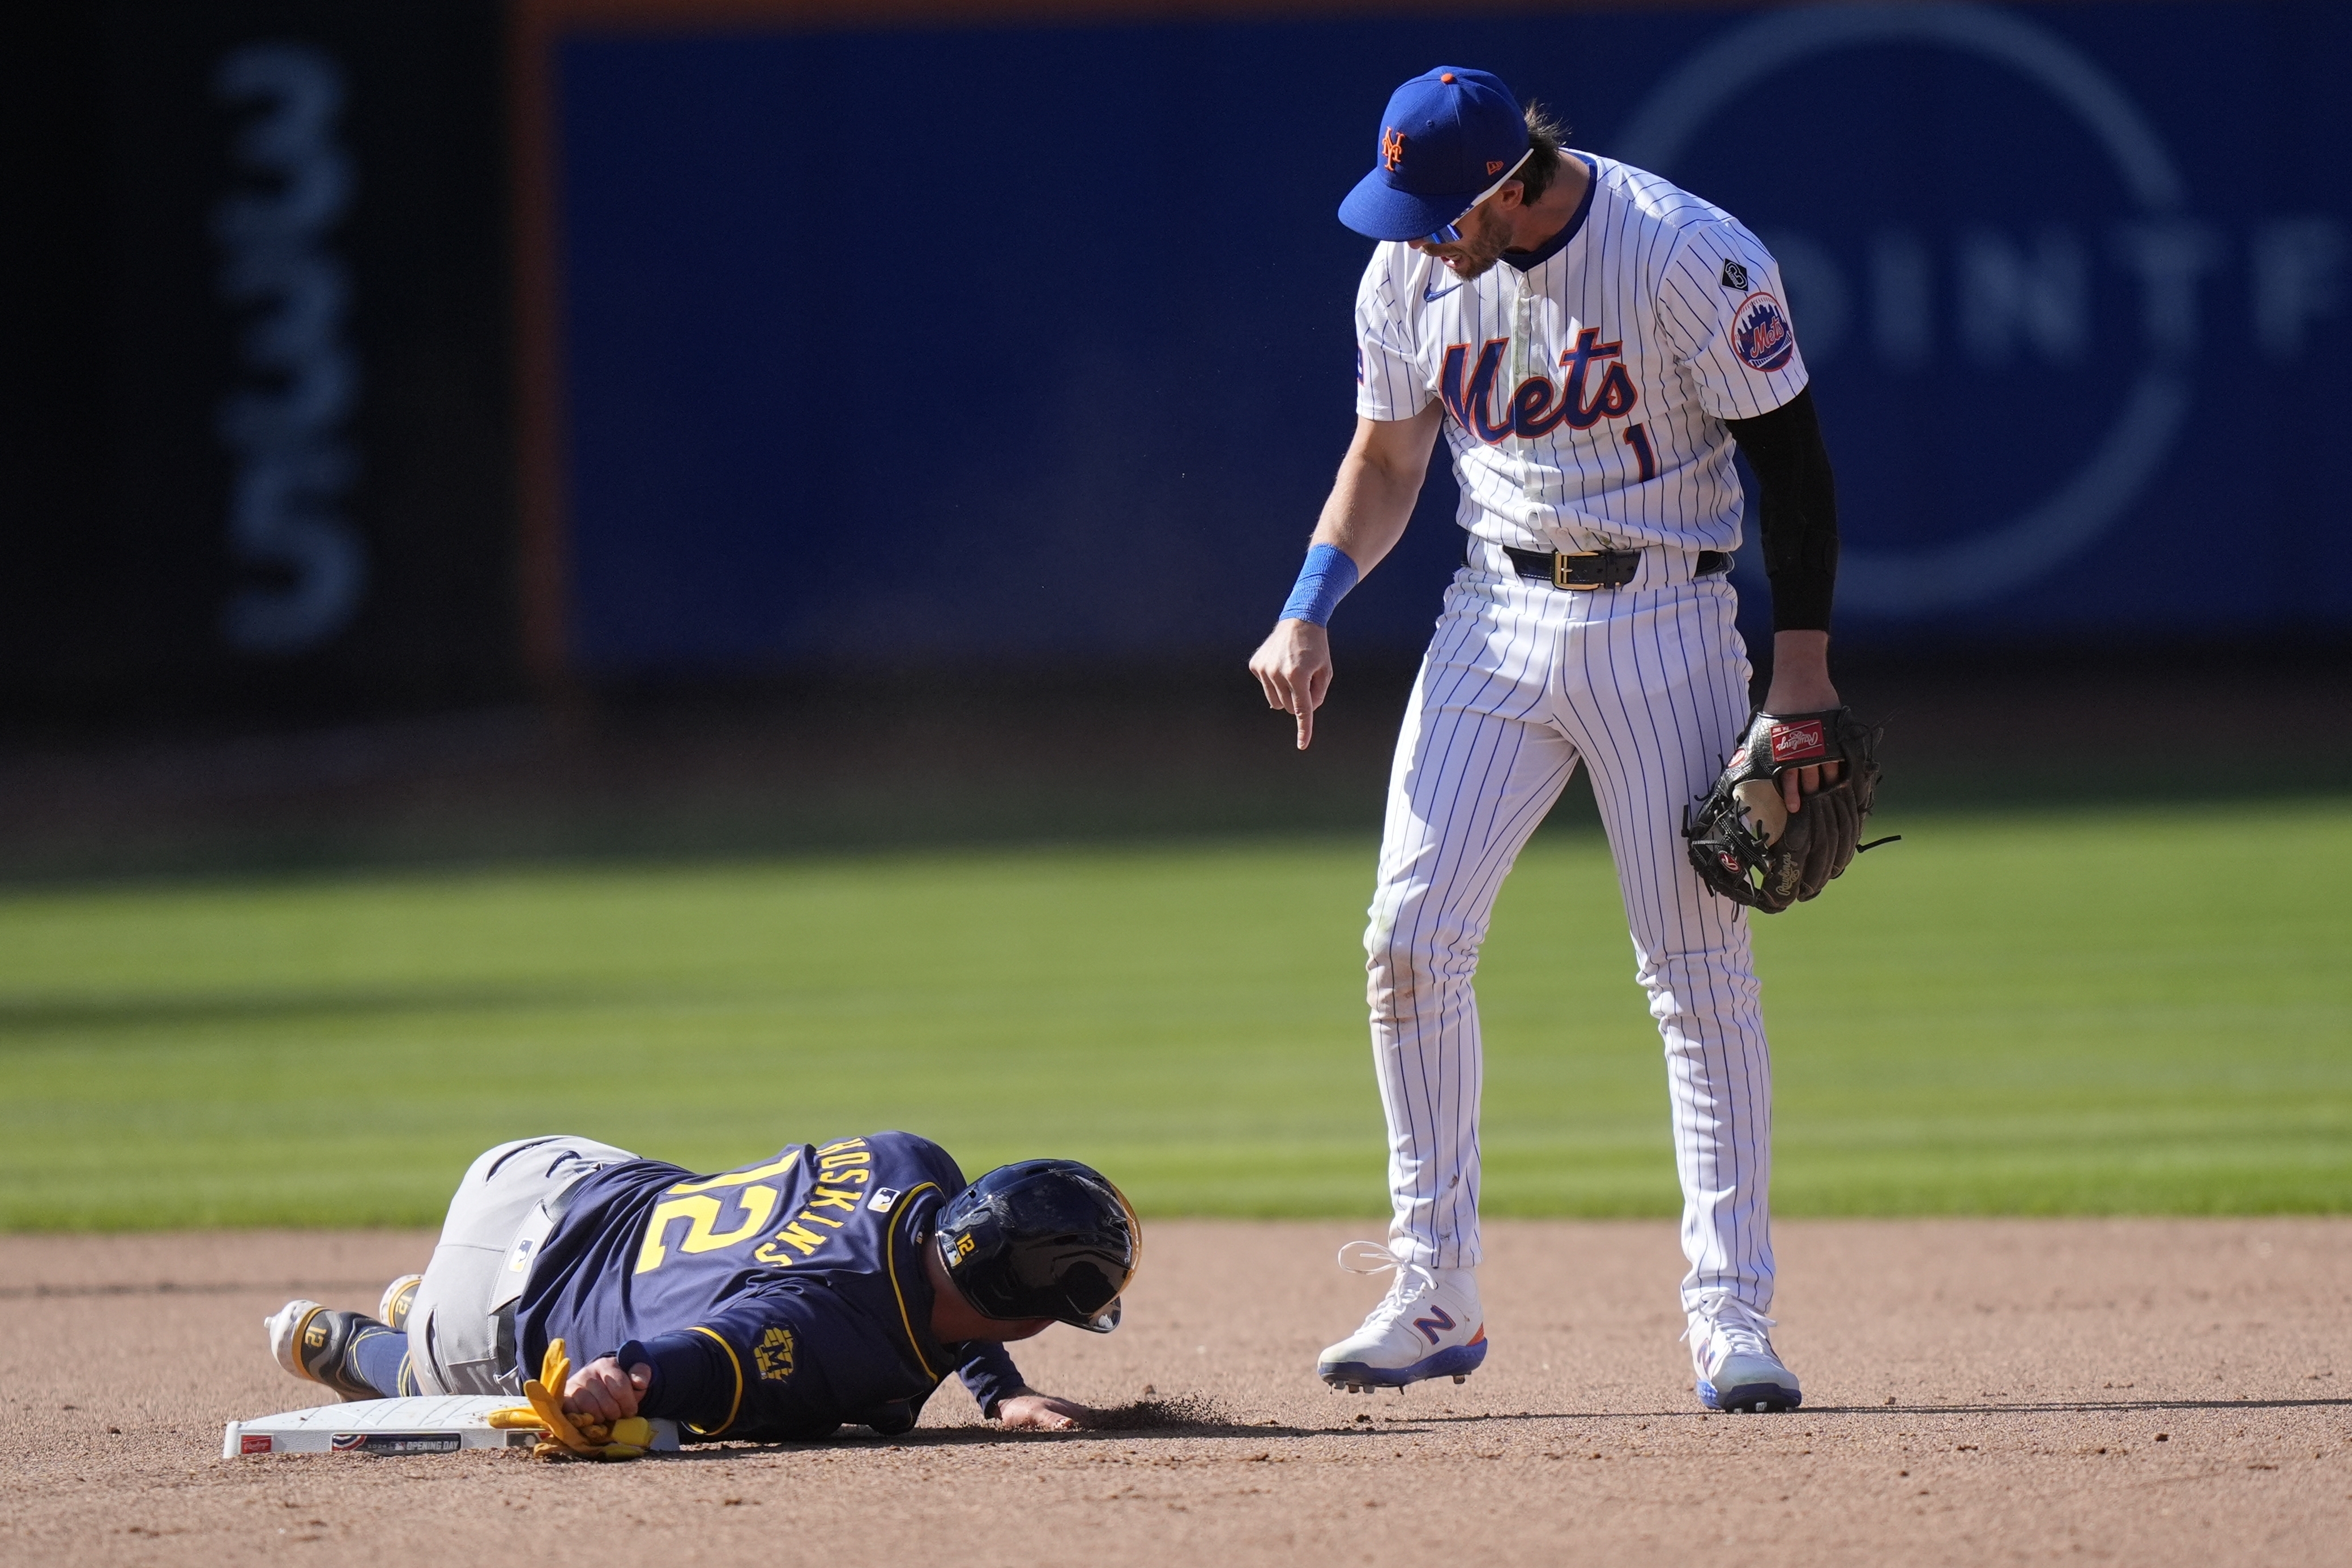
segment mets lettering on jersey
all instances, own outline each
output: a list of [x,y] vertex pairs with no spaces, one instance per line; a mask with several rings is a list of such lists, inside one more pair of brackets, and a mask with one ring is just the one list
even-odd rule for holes
[[1604,418],[1622,418],[1633,412],[1640,397],[1622,362],[1610,364],[1590,402],[1585,396],[1588,372],[1595,361],[1615,359],[1622,353],[1622,343],[1600,344],[1598,329],[1586,328],[1578,332],[1576,345],[1561,357],[1566,371],[1557,383],[1548,375],[1532,376],[1511,390],[1506,414],[1498,421],[1488,418],[1495,383],[1509,339],[1494,340],[1481,346],[1475,367],[1465,380],[1469,344],[1450,344],[1445,350],[1440,392],[1456,423],[1488,444],[1514,436],[1540,436],[1563,423],[1575,431],[1588,430]]
[[1758,239],[1727,214],[1649,173],[1605,158],[1583,155],[1593,178],[1584,208],[1544,250],[1462,281],[1429,256],[1395,242],[1378,246],[1358,292],[1359,413],[1374,420],[1404,420],[1440,398],[1462,493],[1458,521],[1475,537],[1498,545],[1569,551],[1659,545],[1692,550],[1736,549],[1743,502],[1725,420],[1755,417],[1790,400],[1808,381],[1772,257]]

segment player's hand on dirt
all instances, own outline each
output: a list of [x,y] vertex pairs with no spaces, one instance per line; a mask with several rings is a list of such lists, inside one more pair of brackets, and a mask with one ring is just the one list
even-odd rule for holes
[[1292,714],[1297,722],[1298,749],[1307,749],[1311,742],[1314,714],[1329,689],[1333,674],[1327,629],[1296,619],[1280,621],[1249,662],[1250,672],[1259,680],[1270,707]]
[[997,1416],[1005,1430],[1069,1431],[1086,1426],[1091,1413],[1086,1406],[1032,1391],[1000,1398]]
[[624,1372],[614,1356],[606,1355],[577,1370],[567,1382],[562,1406],[567,1415],[590,1416],[607,1424],[637,1414],[640,1399],[651,1384],[652,1368],[641,1363]]

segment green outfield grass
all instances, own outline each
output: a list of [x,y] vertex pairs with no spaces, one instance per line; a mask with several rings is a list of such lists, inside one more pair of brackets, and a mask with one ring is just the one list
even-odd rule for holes
[[[1070,1153],[1100,1164],[1151,1213],[1379,1214],[1382,1138],[1363,1033],[1360,936],[1371,845],[1296,840],[1213,845],[23,892],[0,895],[0,1226],[16,1228],[433,1223],[467,1158],[491,1143],[541,1130],[574,1130],[709,1170],[803,1138],[897,1124],[940,1138],[971,1169],[1026,1153]],[[1907,841],[1867,859],[1824,900],[1759,925],[1779,1075],[1778,1203],[1781,1213],[2325,1211],[2352,1204],[2352,804],[2330,802],[1888,821]],[[1675,1206],[1660,1061],[1599,840],[1564,833],[1538,839],[1507,887],[1486,962],[1487,1208],[1507,1214],[1666,1214]]]

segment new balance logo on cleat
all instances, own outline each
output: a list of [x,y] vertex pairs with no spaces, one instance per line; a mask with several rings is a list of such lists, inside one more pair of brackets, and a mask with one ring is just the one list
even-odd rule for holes
[[1372,1387],[1399,1387],[1431,1378],[1449,1376],[1461,1383],[1482,1364],[1487,1348],[1474,1277],[1469,1270],[1435,1271],[1397,1255],[1382,1243],[1351,1242],[1340,1251],[1340,1266],[1359,1273],[1395,1272],[1390,1290],[1353,1335],[1326,1349],[1318,1360],[1318,1376],[1335,1388],[1359,1393]]
[[1775,1322],[1719,1291],[1709,1292],[1692,1313],[1685,1337],[1692,1348],[1696,1390],[1704,1407],[1728,1413],[1776,1413],[1800,1408],[1803,1396],[1797,1376],[1780,1360],[1766,1333]]

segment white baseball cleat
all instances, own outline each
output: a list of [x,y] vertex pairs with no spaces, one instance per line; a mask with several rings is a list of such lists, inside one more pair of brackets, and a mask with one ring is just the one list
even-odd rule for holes
[[1467,1269],[1434,1270],[1402,1258],[1382,1243],[1356,1240],[1339,1249],[1339,1264],[1352,1272],[1372,1274],[1392,1270],[1396,1273],[1388,1293],[1355,1333],[1321,1352],[1317,1375],[1334,1388],[1360,1392],[1368,1387],[1400,1387],[1421,1380],[1450,1375],[1458,1384],[1481,1364],[1487,1348],[1474,1272]]
[[1706,1291],[1692,1314],[1684,1338],[1691,1346],[1698,1399],[1708,1409],[1734,1412],[1781,1412],[1799,1408],[1803,1399],[1798,1377],[1780,1361],[1766,1333],[1776,1322],[1734,1299],[1727,1290]]

